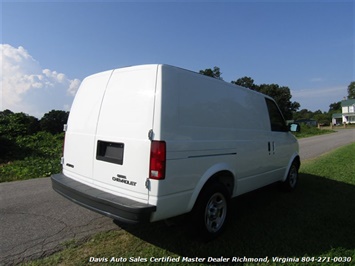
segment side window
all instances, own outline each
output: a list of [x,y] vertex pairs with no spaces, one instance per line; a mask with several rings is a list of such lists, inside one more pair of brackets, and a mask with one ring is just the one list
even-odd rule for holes
[[275,103],[275,102],[267,98],[265,98],[269,114],[270,121],[271,125],[271,130],[274,131],[288,131],[285,121],[279,109]]

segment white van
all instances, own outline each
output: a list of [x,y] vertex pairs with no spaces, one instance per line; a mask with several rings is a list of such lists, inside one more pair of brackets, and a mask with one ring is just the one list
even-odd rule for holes
[[87,77],[82,83],[75,98],[65,130],[64,158],[62,158],[63,172],[52,176],[52,184],[55,191],[78,204],[114,219],[126,222],[152,222],[187,213],[192,211],[198,229],[208,238],[212,238],[220,234],[224,226],[229,209],[229,199],[278,181],[282,182],[286,189],[293,190],[297,183],[300,160],[297,141],[289,129],[298,130],[298,125],[294,124],[288,127],[278,107],[272,98],[245,88],[183,69],[167,65],[142,65],[106,71]]

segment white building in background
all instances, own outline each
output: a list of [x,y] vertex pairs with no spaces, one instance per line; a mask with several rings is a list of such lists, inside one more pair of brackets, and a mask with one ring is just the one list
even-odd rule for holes
[[349,99],[347,100],[343,100],[341,103],[342,111],[341,115],[340,113],[336,114],[333,114],[332,119],[332,123],[335,124],[355,124],[355,99]]

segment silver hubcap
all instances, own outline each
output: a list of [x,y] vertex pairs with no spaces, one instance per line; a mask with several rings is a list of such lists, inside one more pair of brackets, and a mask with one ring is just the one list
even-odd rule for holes
[[222,228],[220,227],[222,227],[226,217],[227,205],[224,195],[220,193],[215,193],[210,199],[206,207],[205,214],[205,221],[206,227],[209,232],[216,232]]

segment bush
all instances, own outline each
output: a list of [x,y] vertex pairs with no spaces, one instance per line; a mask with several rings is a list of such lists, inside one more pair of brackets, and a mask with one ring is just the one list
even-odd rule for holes
[[61,169],[60,160],[64,138],[63,127],[67,120],[69,112],[52,110],[52,111],[44,115],[40,121],[36,118],[23,113],[14,113],[9,110],[3,110],[0,114],[0,182],[16,180],[20,180],[48,176],[52,174],[60,172]]
[[49,176],[52,174],[61,172],[60,158],[62,153],[62,148],[64,137],[64,133],[53,135],[47,132],[39,132],[33,135],[19,136],[13,141],[9,141],[8,139],[0,139],[3,143],[7,144],[8,149],[12,148],[11,152],[7,152],[6,156],[0,158],[0,182],[3,182],[17,180],[22,180],[41,177]]

